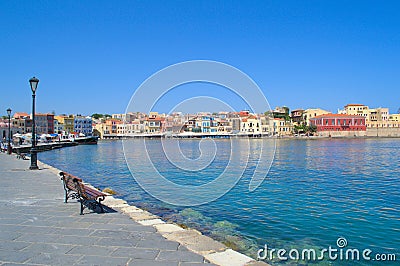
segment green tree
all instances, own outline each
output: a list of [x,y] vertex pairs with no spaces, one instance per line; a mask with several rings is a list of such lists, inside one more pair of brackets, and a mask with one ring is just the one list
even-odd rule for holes
[[308,127],[308,131],[312,133],[315,133],[317,131],[317,127],[315,125],[311,125]]
[[98,119],[103,117],[103,115],[102,114],[94,113],[94,115],[93,113],[91,117],[95,119]]

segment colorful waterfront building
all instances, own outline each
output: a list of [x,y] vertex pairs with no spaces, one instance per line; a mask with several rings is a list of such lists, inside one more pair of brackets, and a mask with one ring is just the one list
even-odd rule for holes
[[331,112],[318,108],[311,108],[303,111],[303,120],[307,126],[309,126],[311,125],[310,120],[311,119],[318,116],[331,113]]
[[35,115],[35,122],[36,130],[36,134],[53,134],[54,132],[54,114],[50,114],[46,113],[45,114],[37,113]]
[[303,117],[304,110],[302,109],[296,109],[292,111],[291,112],[291,117],[290,115],[293,125],[301,126],[301,125],[305,124],[304,115]]
[[59,115],[54,117],[56,120],[57,118],[58,123],[63,124],[63,129],[67,134],[70,133],[74,132],[74,116],[72,115],[66,116],[68,115]]
[[54,119],[54,133],[58,134],[62,134],[64,130],[64,124],[58,121],[58,119]]
[[361,104],[346,104],[348,105],[344,106],[344,110],[339,110],[339,113],[342,114],[353,115],[357,115],[366,117],[366,120],[368,120],[369,111],[369,107],[365,105]]
[[145,130],[146,133],[160,133],[164,131],[165,117],[160,116],[158,113],[159,112],[150,112],[148,117],[147,118],[144,122]]
[[241,133],[254,134],[261,134],[261,123],[260,121],[255,115],[251,114],[245,117],[241,117],[241,130],[240,128]]
[[274,136],[288,136],[293,134],[293,125],[290,120],[287,120],[283,118],[273,118],[272,127],[273,127],[272,132]]
[[382,128],[390,127],[388,122],[389,116],[389,109],[387,108],[382,107],[376,108],[369,108],[368,106],[361,104],[347,104],[344,108],[344,110],[339,110],[339,113],[344,114],[351,115],[355,115],[362,116],[366,118],[366,127],[369,128],[383,127]]
[[337,114],[325,114],[310,119],[311,125],[317,126],[317,132],[333,132],[354,131],[366,131],[366,117],[357,115]]
[[92,118],[89,116],[84,116],[76,115],[78,116],[74,116],[74,128],[73,132],[78,133],[84,134],[86,136],[91,136],[92,134],[93,129],[92,128]]

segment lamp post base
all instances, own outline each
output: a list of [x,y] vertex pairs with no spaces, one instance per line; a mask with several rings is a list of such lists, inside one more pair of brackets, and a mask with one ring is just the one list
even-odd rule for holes
[[12,153],[12,149],[10,145],[8,145],[7,150],[7,154],[11,155]]
[[37,164],[37,154],[36,149],[32,148],[31,151],[31,164],[29,168],[31,170],[38,170],[39,168]]

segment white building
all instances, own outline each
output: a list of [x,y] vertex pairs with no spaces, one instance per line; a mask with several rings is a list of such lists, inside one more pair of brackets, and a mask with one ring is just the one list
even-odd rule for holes
[[[0,135],[1,137],[0,142],[7,142],[7,141],[9,137],[9,133],[8,120],[6,121],[0,121]],[[10,128],[11,137],[11,139],[13,135],[17,133],[22,133],[22,129],[18,127],[13,126],[12,122],[11,124],[11,130]]]
[[74,119],[74,132],[78,133],[82,133],[86,136],[91,136],[92,134],[92,118],[89,116],[86,117],[82,116],[75,116]]

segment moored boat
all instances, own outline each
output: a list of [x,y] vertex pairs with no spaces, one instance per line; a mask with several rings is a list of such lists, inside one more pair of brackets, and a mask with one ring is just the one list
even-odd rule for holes
[[96,145],[98,141],[98,136],[86,136],[84,137],[77,137],[72,139],[72,141],[77,143],[81,145]]

